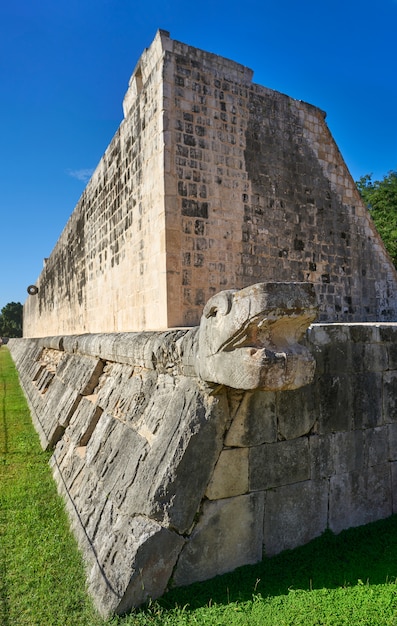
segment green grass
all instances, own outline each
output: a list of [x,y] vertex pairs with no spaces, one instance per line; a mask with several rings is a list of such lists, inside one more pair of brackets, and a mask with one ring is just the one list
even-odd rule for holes
[[105,621],[99,618],[85,592],[84,568],[74,540],[70,533],[62,500],[58,497],[48,464],[49,454],[41,451],[9,352],[4,346],[0,351],[0,626],[105,626],[180,626],[184,625],[265,626],[312,626],[316,625],[339,626],[397,626],[397,516],[334,536],[330,531],[308,545],[209,581],[170,591],[163,598],[128,616],[118,617]]
[[82,562],[74,540],[70,534],[62,500],[58,497],[48,464],[49,454],[41,451],[38,438],[33,429],[28,408],[18,382],[18,378],[8,350],[2,346],[0,351],[0,626],[27,625],[31,626],[58,625],[82,626],[100,623],[85,592],[85,577]]

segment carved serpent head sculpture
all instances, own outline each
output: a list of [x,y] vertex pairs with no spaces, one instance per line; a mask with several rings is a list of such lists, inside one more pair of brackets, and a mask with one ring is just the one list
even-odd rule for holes
[[313,285],[306,283],[259,283],[240,290],[230,290],[221,292],[209,300],[204,309],[200,325],[198,347],[196,358],[196,372],[204,381],[222,384],[239,389],[261,389],[270,391],[295,389],[311,382],[315,371],[315,360],[308,350],[298,342],[317,315],[316,299]]

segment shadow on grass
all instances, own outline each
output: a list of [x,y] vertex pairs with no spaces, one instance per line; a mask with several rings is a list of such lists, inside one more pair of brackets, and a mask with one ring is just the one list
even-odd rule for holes
[[260,593],[262,597],[285,595],[292,589],[309,590],[313,589],[346,587],[356,585],[359,580],[371,585],[395,582],[397,575],[397,515],[362,527],[346,530],[336,536],[328,531],[305,546],[288,551],[252,566],[244,566],[231,573],[219,576],[211,580],[172,590],[165,594],[157,603],[166,609],[173,608],[177,605],[192,610],[211,604],[226,604],[237,601],[242,602],[251,600],[254,595]]

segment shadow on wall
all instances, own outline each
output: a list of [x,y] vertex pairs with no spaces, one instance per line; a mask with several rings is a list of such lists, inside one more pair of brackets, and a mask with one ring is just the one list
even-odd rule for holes
[[287,596],[293,590],[333,589],[351,587],[355,586],[359,580],[367,581],[369,594],[371,586],[382,585],[395,580],[397,573],[397,515],[353,529],[345,530],[335,536],[329,529],[320,537],[312,540],[309,544],[264,560],[260,564],[243,566],[233,572],[218,576],[214,579],[175,589],[165,594],[158,602],[161,607],[172,609],[177,605],[189,611],[215,604],[224,605],[237,601],[242,602],[252,600],[256,593],[267,599],[279,596]]

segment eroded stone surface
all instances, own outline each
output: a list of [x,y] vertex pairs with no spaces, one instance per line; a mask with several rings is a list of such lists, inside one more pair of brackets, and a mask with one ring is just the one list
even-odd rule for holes
[[330,484],[330,506],[329,527],[333,532],[337,533],[344,529],[369,523],[378,519],[386,518],[392,514],[391,479],[391,467],[389,462],[372,467],[368,467],[365,472],[353,472],[332,477]]
[[243,494],[249,492],[249,469],[248,448],[234,448],[232,449],[226,449],[221,452],[205,495],[208,499],[213,500],[225,498]]
[[174,565],[185,540],[180,536],[148,518],[140,516],[128,519],[119,516],[115,523],[107,525],[108,534],[103,536],[98,549],[97,558],[92,567],[88,582],[90,592],[98,601],[100,610],[104,613],[114,612],[122,614],[130,609],[162,594],[165,590],[171,576]]
[[258,562],[262,558],[263,530],[262,520],[263,516],[264,494],[259,493],[239,496],[234,498],[204,502],[200,518],[189,540],[182,551],[177,564],[174,575],[174,583],[180,586],[207,579],[219,574],[232,570],[241,565]]
[[281,486],[266,493],[266,500],[264,520],[264,548],[266,556],[272,556],[286,549],[292,549],[308,542],[312,539],[322,534],[327,526],[328,512],[328,493],[321,481],[308,480],[303,482]]
[[244,447],[277,441],[277,427],[276,396],[274,392],[249,392],[245,393],[235,414],[233,420],[225,438],[225,445],[233,447]]

